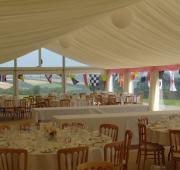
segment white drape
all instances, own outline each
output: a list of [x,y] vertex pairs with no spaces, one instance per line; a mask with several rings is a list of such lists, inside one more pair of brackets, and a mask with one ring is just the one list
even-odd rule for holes
[[94,21],[99,17],[101,18],[108,13],[112,11],[123,7],[139,1],[139,0],[99,0],[51,0],[29,0],[21,1],[23,0],[8,1],[0,0],[0,63],[20,56],[26,53],[50,43],[59,38],[63,35],[68,33]]
[[180,60],[180,5],[179,0],[103,0],[55,0],[51,1],[47,0],[5,1],[0,0],[0,63],[4,62],[43,46],[59,53],[95,67],[108,68],[136,67],[160,65],[179,64]]

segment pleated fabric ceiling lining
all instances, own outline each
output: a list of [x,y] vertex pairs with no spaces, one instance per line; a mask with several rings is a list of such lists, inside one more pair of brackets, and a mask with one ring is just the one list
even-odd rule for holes
[[64,0],[59,1],[37,0],[36,1],[30,0],[24,2],[19,0],[18,2],[0,1],[0,63],[17,57],[40,47],[44,47],[77,60],[81,62],[95,67],[106,68],[126,68],[161,65],[180,64],[180,0],[144,0],[140,1],[136,0],[90,0]]

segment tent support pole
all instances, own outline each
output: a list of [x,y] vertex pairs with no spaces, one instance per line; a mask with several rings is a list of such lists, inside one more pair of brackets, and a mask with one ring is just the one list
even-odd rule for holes
[[155,111],[159,110],[160,95],[159,94],[159,72],[157,71],[152,71],[151,74],[150,86],[149,95],[149,109],[153,111]]
[[62,72],[62,91],[64,95],[66,92],[66,80],[65,67],[65,56],[63,56],[62,59],[62,63],[63,67]]
[[38,53],[38,65],[40,68],[42,64],[41,53],[41,48],[39,48]]
[[17,68],[17,59],[14,60],[14,64],[13,77],[13,95],[14,97],[18,97],[19,93],[18,85],[18,81]]

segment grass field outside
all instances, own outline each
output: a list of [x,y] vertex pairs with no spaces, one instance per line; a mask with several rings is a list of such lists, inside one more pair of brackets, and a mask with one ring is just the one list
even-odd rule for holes
[[[174,106],[180,106],[180,100],[178,99],[161,99],[160,102],[161,105],[165,105]],[[149,100],[148,99],[144,99],[143,102],[143,103],[147,104]]]

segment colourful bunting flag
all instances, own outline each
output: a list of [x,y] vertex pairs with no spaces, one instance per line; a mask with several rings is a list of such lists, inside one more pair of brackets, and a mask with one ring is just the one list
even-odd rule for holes
[[24,76],[21,74],[19,74],[18,77],[19,80],[24,81]]
[[140,74],[138,72],[134,72],[135,77],[136,77]]
[[132,80],[136,79],[135,78],[135,74],[133,73],[131,73],[130,78]]
[[100,83],[99,76],[100,75],[95,74],[91,74],[89,75],[90,79],[90,85],[94,87],[99,86],[99,81]]
[[107,81],[107,74],[102,74],[101,77],[103,82],[106,81]]
[[6,75],[0,75],[0,82],[6,82]]
[[80,82],[73,77],[71,77],[71,78],[73,85],[75,85]]
[[175,73],[174,71],[169,71],[170,75],[170,91],[175,92],[173,91],[177,91],[175,84],[175,79],[174,81]]
[[120,87],[122,87],[123,89],[124,85],[124,73],[120,73],[120,78],[119,83]]
[[88,86],[88,83],[87,74],[83,74],[83,78],[85,86]]
[[164,71],[159,71],[159,79],[162,79],[163,77]]
[[49,83],[52,83],[52,74],[50,75],[45,74],[45,76]]
[[141,83],[144,83],[146,81],[146,77],[142,76],[144,77],[141,77]]

